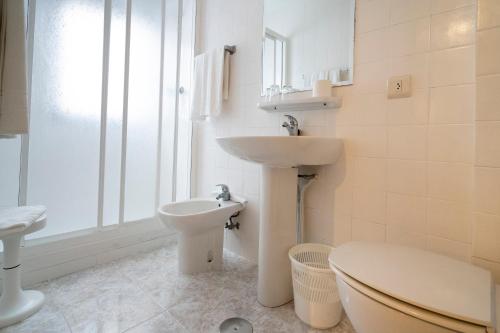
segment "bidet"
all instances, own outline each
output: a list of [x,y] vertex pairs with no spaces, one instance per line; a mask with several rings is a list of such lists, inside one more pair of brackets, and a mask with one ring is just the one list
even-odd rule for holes
[[167,227],[173,228],[179,232],[178,237],[178,263],[180,272],[189,274],[221,269],[223,262],[222,256],[223,252],[224,227],[227,221],[234,215],[244,209],[247,201],[237,196],[233,195],[231,200],[226,201],[213,199],[194,199],[167,204],[161,207],[158,212],[161,220]]

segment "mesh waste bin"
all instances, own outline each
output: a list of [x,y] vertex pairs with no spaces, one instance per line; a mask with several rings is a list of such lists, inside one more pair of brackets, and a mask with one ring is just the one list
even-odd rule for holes
[[324,329],[337,325],[341,318],[342,310],[341,302],[338,294],[334,272],[330,269],[328,259],[332,247],[320,244],[306,244],[297,245],[289,250],[289,257],[291,261],[293,285],[295,311],[298,317],[313,328]]

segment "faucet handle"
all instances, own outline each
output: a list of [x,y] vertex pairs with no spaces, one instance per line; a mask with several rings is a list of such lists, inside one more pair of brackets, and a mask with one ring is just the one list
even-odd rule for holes
[[221,189],[223,193],[228,192],[229,192],[229,187],[227,185],[223,184],[217,184],[216,186],[221,188]]
[[298,126],[298,120],[294,117],[291,115],[285,115],[283,116],[287,117],[289,122],[291,126]]

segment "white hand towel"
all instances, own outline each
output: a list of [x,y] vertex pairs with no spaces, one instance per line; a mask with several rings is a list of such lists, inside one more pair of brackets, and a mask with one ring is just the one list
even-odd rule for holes
[[26,14],[24,5],[25,1],[15,0],[0,0],[0,135],[4,135],[26,133],[28,129],[27,84],[26,47]]
[[195,57],[193,84],[193,91],[191,95],[191,120],[204,120],[208,118],[216,117],[221,113],[222,107],[222,103],[226,96],[225,92],[229,93],[228,87],[225,87],[225,81],[228,86],[229,75],[225,75],[225,70],[226,65],[225,58],[225,52],[223,48],[219,48],[208,53],[201,54]]
[[5,236],[19,232],[23,231],[30,226],[46,212],[46,206],[24,206],[20,207],[10,208],[0,211],[0,237]]

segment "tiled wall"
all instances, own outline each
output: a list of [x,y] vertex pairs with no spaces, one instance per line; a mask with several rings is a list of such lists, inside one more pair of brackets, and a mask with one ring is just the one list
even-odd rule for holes
[[478,0],[476,64],[476,138],[475,178],[476,188],[475,213],[475,229],[473,245],[473,262],[492,270],[500,282],[500,2],[496,0]]
[[[364,239],[400,243],[428,249],[465,260],[471,261],[474,224],[474,170],[481,191],[481,180],[488,186],[479,206],[485,206],[489,219],[478,225],[476,236],[480,237],[481,226],[492,240],[474,247],[474,261],[492,265],[500,260],[500,243],[493,238],[492,227],[499,234],[500,198],[500,168],[475,168],[474,144],[476,7],[474,0],[357,0],[357,13],[354,86],[334,88],[334,94],[343,96],[344,106],[336,111],[301,112],[296,114],[306,134],[335,135],[345,140],[345,154],[336,165],[321,168],[317,182],[311,186],[306,195],[306,236],[308,241],[340,244],[347,241]],[[221,117],[210,122],[195,125],[194,194],[202,196],[210,193],[217,182],[227,182],[233,191],[249,197],[249,206],[242,219],[242,229],[227,236],[225,245],[253,260],[257,259],[258,233],[259,167],[230,157],[217,147],[214,138],[219,135],[248,135],[285,134],[280,127],[283,115],[266,113],[254,107],[259,100],[260,46],[263,0],[203,0],[199,3],[198,52],[234,43],[239,46],[233,62],[231,99],[227,104]],[[386,81],[391,75],[412,74],[413,93],[411,98],[392,100],[386,99]],[[492,157],[497,146],[486,146],[487,163],[500,162],[500,156]],[[483,31],[498,41],[500,29]],[[499,135],[488,127],[483,135]],[[484,104],[495,105],[495,99],[489,98]],[[486,250],[490,256],[478,255]],[[494,117],[495,112],[491,111],[488,117]],[[496,69],[489,66],[490,73]]]
[[[337,166],[346,170],[345,176],[334,185],[334,244],[340,244],[349,240],[388,241],[432,250],[465,260],[470,260],[472,236],[472,213],[474,157],[474,70],[475,8],[474,1],[371,0],[358,2],[357,12],[356,59],[354,86],[338,92],[344,96],[344,106],[336,115],[337,136],[346,139],[345,166]],[[391,75],[412,75],[413,94],[411,98],[390,100],[386,98],[386,81]]]

